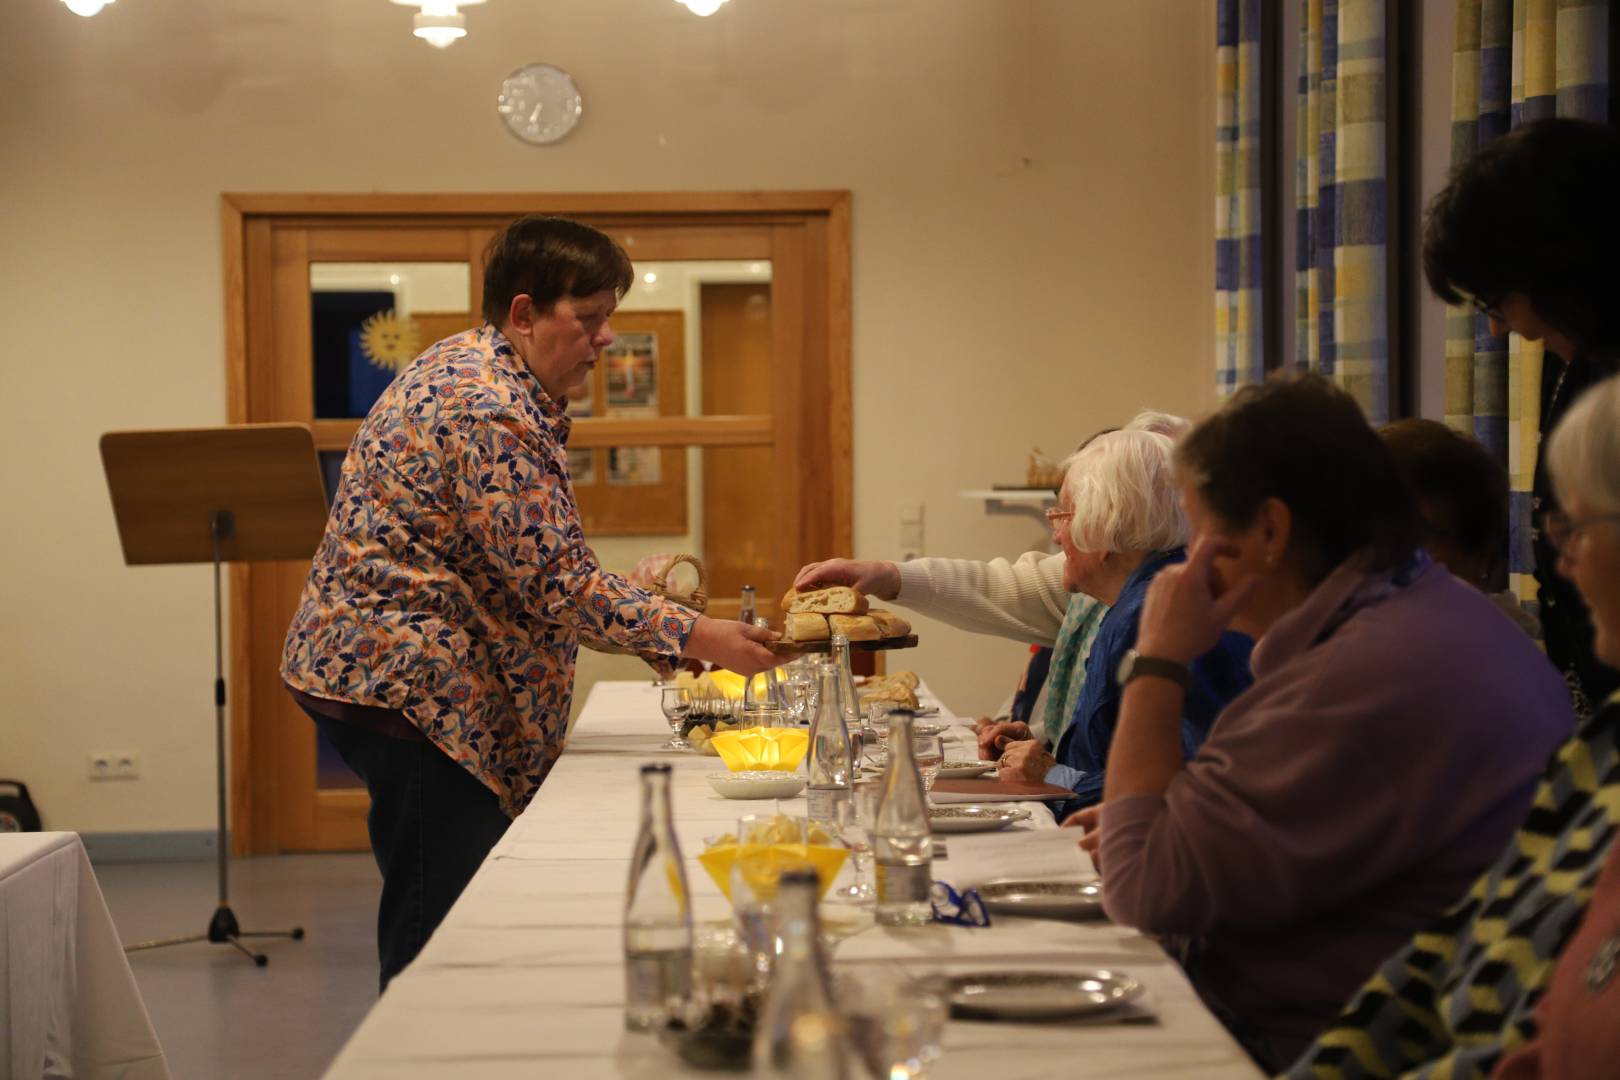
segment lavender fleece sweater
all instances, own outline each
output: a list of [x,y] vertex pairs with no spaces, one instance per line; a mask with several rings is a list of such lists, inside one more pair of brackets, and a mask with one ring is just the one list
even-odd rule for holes
[[1105,908],[1114,921],[1153,933],[1192,937],[1186,967],[1201,995],[1261,1057],[1286,1065],[1329,1022],[1380,961],[1464,893],[1520,824],[1546,760],[1574,726],[1569,694],[1546,656],[1485,597],[1434,564],[1404,588],[1357,611],[1319,642],[1344,602],[1369,579],[1352,559],[1265,634],[1252,653],[1255,684],[1222,712],[1207,742],[1162,796],[1140,795],[1104,804],[1100,825]]

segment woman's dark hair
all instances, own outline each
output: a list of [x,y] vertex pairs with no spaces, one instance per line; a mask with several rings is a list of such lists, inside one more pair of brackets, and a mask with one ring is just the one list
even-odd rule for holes
[[1478,441],[1438,421],[1413,418],[1388,424],[1378,431],[1421,508],[1431,534],[1454,545],[1460,552],[1481,558],[1489,567],[1505,555],[1510,483],[1505,469]]
[[627,254],[608,236],[593,228],[561,218],[531,215],[516,220],[490,242],[485,254],[482,312],[484,320],[499,327],[507,318],[513,298],[526,293],[537,310],[546,312],[563,296],[584,297],[611,288],[621,299],[633,282],[633,267]]
[[1620,275],[1620,131],[1603,124],[1564,118],[1532,121],[1488,143],[1454,173],[1449,184],[1432,201],[1427,212],[1423,256],[1425,274],[1433,292],[1446,303],[1461,304],[1468,296],[1497,307],[1508,293],[1524,293],[1537,315],[1585,350],[1611,350],[1620,345],[1620,318],[1617,314]]
[[1287,506],[1293,519],[1288,553],[1312,587],[1354,552],[1371,550],[1374,569],[1389,569],[1407,557],[1420,543],[1422,519],[1389,451],[1364,418],[1355,400],[1322,376],[1289,371],[1275,373],[1262,384],[1243,388],[1215,413],[1198,423],[1176,447],[1177,469],[1218,517],[1235,528],[1252,524],[1265,499],[1277,498]]

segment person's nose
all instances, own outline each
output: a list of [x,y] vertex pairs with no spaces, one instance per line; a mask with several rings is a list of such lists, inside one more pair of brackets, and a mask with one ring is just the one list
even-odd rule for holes
[[1510,328],[1503,319],[1495,315],[1487,315],[1487,319],[1489,331],[1493,337],[1501,337],[1507,334]]
[[615,336],[609,323],[604,322],[601,329],[598,333],[594,343],[598,351],[604,349],[613,343]]

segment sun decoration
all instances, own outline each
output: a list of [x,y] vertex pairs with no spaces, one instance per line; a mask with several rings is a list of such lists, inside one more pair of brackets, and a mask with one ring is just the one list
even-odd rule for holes
[[395,311],[374,313],[362,323],[360,330],[360,348],[366,359],[379,368],[396,373],[404,368],[419,352],[419,330],[413,319],[399,317]]

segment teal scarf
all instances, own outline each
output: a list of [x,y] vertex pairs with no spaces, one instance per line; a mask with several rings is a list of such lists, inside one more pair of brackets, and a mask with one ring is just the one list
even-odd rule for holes
[[1045,738],[1050,745],[1055,747],[1072,718],[1085,680],[1086,661],[1103,618],[1109,610],[1107,605],[1081,592],[1071,596],[1054,648],[1047,679],[1047,701],[1043,718]]

